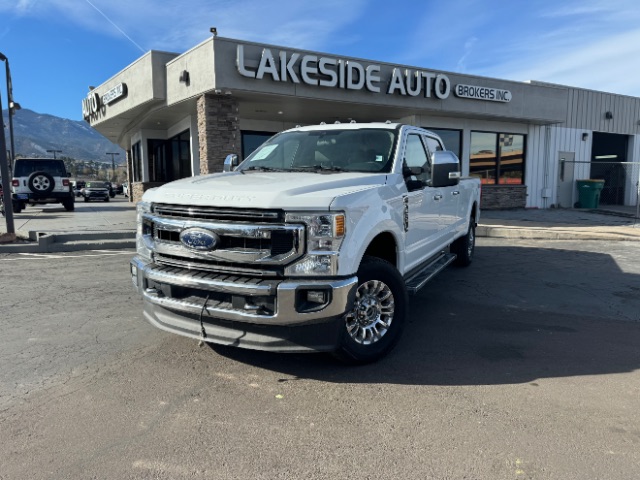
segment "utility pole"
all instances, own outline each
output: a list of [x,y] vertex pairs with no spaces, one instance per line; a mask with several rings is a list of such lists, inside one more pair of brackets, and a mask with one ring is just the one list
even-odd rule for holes
[[15,160],[15,146],[14,141],[13,120],[12,118],[17,110],[21,109],[21,105],[13,100],[12,83],[8,58],[0,52],[0,61],[5,61],[7,92],[9,125],[10,141],[11,155],[9,161],[9,170],[11,170],[13,161]]
[[111,181],[115,181],[115,162],[114,157],[117,155],[121,155],[117,152],[106,152],[106,155],[111,155],[112,165],[112,174]]
[[[0,138],[0,176],[2,180],[3,200],[6,222],[7,234],[15,234],[15,230],[9,180],[9,174],[6,144],[4,129],[2,127]],[[0,59],[6,62],[7,60],[5,56],[0,53]],[[0,96],[0,112],[2,112],[2,104],[1,93]]]
[[56,153],[62,153],[62,151],[61,150],[49,149],[50,150],[45,150],[49,153],[53,153],[54,161],[56,158]]

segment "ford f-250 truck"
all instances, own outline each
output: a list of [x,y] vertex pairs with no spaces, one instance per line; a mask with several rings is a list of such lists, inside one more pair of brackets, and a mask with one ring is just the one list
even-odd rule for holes
[[275,135],[239,164],[237,155],[226,157],[224,172],[178,180],[146,192],[137,206],[137,255],[131,261],[132,282],[144,300],[144,318],[161,329],[208,342],[273,351],[331,351],[347,362],[362,363],[376,360],[393,349],[403,329],[408,310],[408,294],[415,292],[450,263],[466,266],[473,260],[476,227],[480,213],[480,185],[478,179],[460,178],[460,162],[453,153],[446,151],[440,138],[429,131],[408,125],[385,123],[352,123],[298,127]]

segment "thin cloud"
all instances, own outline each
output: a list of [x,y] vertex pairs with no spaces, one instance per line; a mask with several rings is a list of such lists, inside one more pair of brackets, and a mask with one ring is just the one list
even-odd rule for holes
[[114,37],[125,36],[135,45],[145,45],[149,49],[183,51],[209,37],[209,28],[215,26],[221,36],[285,44],[303,48],[321,48],[331,42],[333,34],[359,17],[365,10],[367,0],[327,0],[321,3],[303,2],[296,0],[283,0],[276,2],[267,2],[260,0],[219,0],[215,1],[193,0],[186,5],[183,0],[170,0],[159,2],[152,0],[109,0],[94,0],[90,2],[74,0],[49,0],[42,2],[21,0],[16,4],[0,3],[0,10],[18,14],[45,17],[53,15],[70,20],[80,28],[100,32]]

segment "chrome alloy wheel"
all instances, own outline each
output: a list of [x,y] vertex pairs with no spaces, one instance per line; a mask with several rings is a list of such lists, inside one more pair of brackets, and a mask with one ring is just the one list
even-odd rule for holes
[[378,280],[370,280],[360,285],[357,290],[353,309],[345,317],[347,332],[356,343],[363,345],[370,345],[376,343],[388,332],[394,317],[395,306],[393,293],[387,284]]
[[43,192],[50,188],[51,183],[49,179],[45,176],[43,175],[39,175],[35,177],[34,177],[32,182],[34,189],[38,190]]

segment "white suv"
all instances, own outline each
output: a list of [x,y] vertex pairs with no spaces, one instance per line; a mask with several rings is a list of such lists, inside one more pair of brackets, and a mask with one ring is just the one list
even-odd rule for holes
[[13,213],[20,213],[28,205],[52,203],[61,203],[67,211],[74,211],[74,197],[70,181],[63,160],[57,159],[19,158],[15,160],[11,185]]

